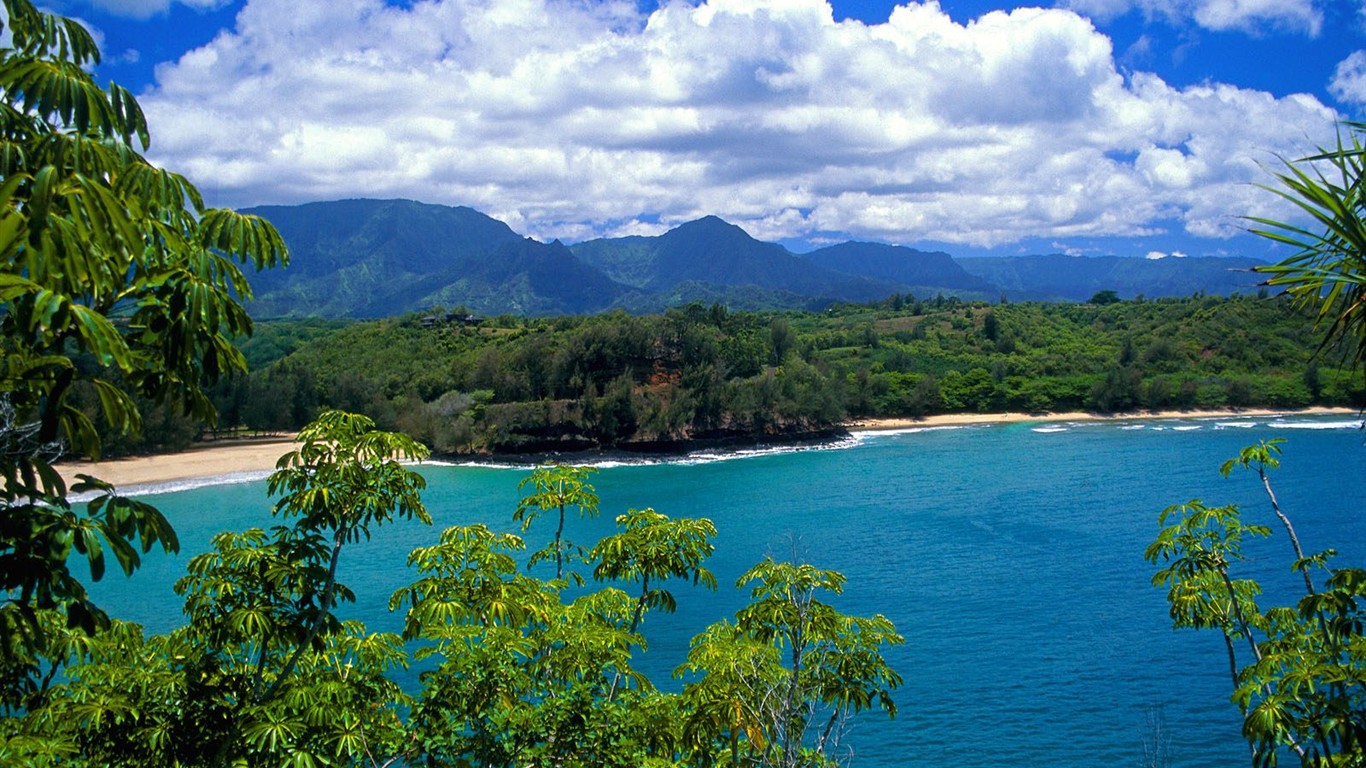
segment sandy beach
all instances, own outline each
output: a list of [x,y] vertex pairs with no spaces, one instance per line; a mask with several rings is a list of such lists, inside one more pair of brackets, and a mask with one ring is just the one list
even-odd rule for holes
[[56,467],[69,484],[77,474],[88,474],[113,484],[121,490],[142,486],[234,474],[272,471],[280,457],[295,447],[292,435],[268,438],[232,440],[198,444],[188,450],[176,453],[133,457],[97,462],[79,461],[62,463]]
[[[98,462],[69,462],[59,465],[59,470],[69,482],[79,473],[91,474],[124,489],[194,479],[236,474],[269,472],[275,468],[276,460],[294,446],[291,437],[205,443],[180,453],[138,457]],[[946,414],[917,419],[910,418],[854,420],[845,424],[849,430],[888,430],[913,428],[1036,422],[1203,418],[1292,415],[1328,415],[1359,416],[1359,411],[1347,408],[1313,408],[1293,411],[1282,409],[1254,409],[1207,411],[1162,411],[1106,416],[1082,412],[1039,414],[1015,413],[983,414]]]
[[1106,415],[1084,412],[1070,412],[1035,414],[1013,412],[990,414],[949,414],[929,416],[922,419],[900,418],[853,420],[845,424],[849,430],[885,430],[924,427],[1071,421],[1120,421],[1185,418],[1189,419],[1280,416],[1285,415],[1332,415],[1355,416],[1360,412],[1351,408],[1314,407],[1306,409],[1272,409],[1258,408],[1214,410],[1183,410],[1146,411],[1112,415]]

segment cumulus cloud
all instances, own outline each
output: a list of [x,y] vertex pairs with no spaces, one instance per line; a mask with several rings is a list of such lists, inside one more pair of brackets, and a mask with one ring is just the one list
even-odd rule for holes
[[1173,219],[1196,235],[1223,237],[1238,230],[1238,215],[1281,212],[1274,197],[1248,183],[1266,178],[1257,163],[1277,153],[1297,157],[1334,132],[1335,113],[1309,96],[1282,97],[1216,83],[1178,90],[1151,74],[1120,75],[1110,41],[1084,17],[1059,9],[1018,9],[959,24],[932,1],[897,7],[885,23],[836,22],[826,0],[717,0],[696,6],[674,1],[645,16],[629,0],[586,3],[569,0],[434,0],[397,8],[376,0],[248,0],[231,31],[157,70],[157,85],[141,98],[154,130],[154,158],[189,175],[217,203],[241,206],[362,196],[407,198],[473,206],[543,240],[654,232],[692,218],[716,213],[766,240],[834,233],[893,242],[932,240],[992,247],[1026,238],[1154,234]]
[[1240,31],[1254,34],[1269,30],[1302,32],[1316,37],[1322,29],[1323,13],[1315,0],[1061,0],[1060,5],[1099,19],[1111,19],[1136,10],[1149,19],[1160,19],[1175,23],[1191,21],[1203,28],[1215,31]]
[[1366,105],[1366,51],[1355,51],[1337,65],[1329,87],[1330,94],[1342,102],[1360,107]]

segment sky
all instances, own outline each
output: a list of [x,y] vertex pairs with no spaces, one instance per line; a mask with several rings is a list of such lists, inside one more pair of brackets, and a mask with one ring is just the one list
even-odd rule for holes
[[892,243],[962,255],[1049,253],[1134,256],[1283,255],[1247,232],[1247,215],[1294,220],[1293,208],[1263,187],[1282,163],[1336,142],[1341,121],[1366,118],[1366,0],[1046,0],[1036,5],[987,0],[710,0],[45,0],[45,7],[82,19],[96,34],[106,57],[95,73],[134,90],[151,124],[150,160],[189,176],[212,205],[244,207],[358,197],[401,198],[476,208],[539,240],[651,235],[710,214],[799,251],[850,239]]

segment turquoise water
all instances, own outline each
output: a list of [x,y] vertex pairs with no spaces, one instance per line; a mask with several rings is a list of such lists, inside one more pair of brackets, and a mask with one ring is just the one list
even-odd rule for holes
[[[796,548],[813,563],[845,572],[850,582],[838,605],[849,614],[885,613],[908,639],[890,658],[907,681],[897,694],[900,716],[866,715],[856,720],[849,738],[855,766],[1137,766],[1150,733],[1144,718],[1160,710],[1174,766],[1199,768],[1247,763],[1218,635],[1171,631],[1162,593],[1150,586],[1151,567],[1140,556],[1157,531],[1156,516],[1164,506],[1200,497],[1210,503],[1241,503],[1252,520],[1271,524],[1271,514],[1252,473],[1221,479],[1217,466],[1245,445],[1275,436],[1287,437],[1285,466],[1272,477],[1282,505],[1294,520],[1306,550],[1337,548],[1341,563],[1366,564],[1366,439],[1358,419],[1290,417],[1072,424],[1026,424],[863,434],[830,449],[701,456],[665,464],[605,466],[595,480],[602,497],[603,519],[570,523],[568,537],[587,545],[611,530],[611,517],[631,507],[651,506],[669,516],[707,516],[720,531],[711,567],[723,585],[717,594],[679,586],[679,613],[649,618],[650,651],[642,665],[660,684],[684,657],[690,636],[744,603],[733,580],[767,552],[781,557]],[[509,531],[522,471],[491,467],[429,466],[426,502],[436,521],[433,530],[414,523],[393,526],[344,554],[342,577],[359,595],[353,612],[373,629],[398,629],[399,619],[384,610],[389,593],[411,580],[403,564],[409,548],[431,543],[442,526],[482,521]],[[179,603],[169,586],[215,531],[270,523],[263,481],[161,493],[154,500],[177,526],[185,555],[153,558],[134,580],[101,584],[96,597],[113,613],[163,631],[179,621]],[[1248,568],[1271,592],[1293,597],[1287,542],[1280,535],[1252,549]]]

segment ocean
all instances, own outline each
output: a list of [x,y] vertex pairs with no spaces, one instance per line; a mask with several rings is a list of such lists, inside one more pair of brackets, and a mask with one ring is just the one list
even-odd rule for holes
[[[848,614],[886,614],[908,641],[888,656],[906,682],[897,693],[898,717],[867,712],[855,719],[846,741],[851,766],[917,766],[967,768],[1008,765],[1091,767],[1137,766],[1156,744],[1174,767],[1210,768],[1247,763],[1220,636],[1210,632],[1174,631],[1143,551],[1156,535],[1162,508],[1194,499],[1242,505],[1247,520],[1276,526],[1276,536],[1249,548],[1244,574],[1261,579],[1269,599],[1295,600],[1290,548],[1253,473],[1240,471],[1225,480],[1217,468],[1246,444],[1284,436],[1283,467],[1271,475],[1275,490],[1308,552],[1335,547],[1340,564],[1366,565],[1366,436],[1358,417],[1276,417],[1032,423],[858,433],[832,446],[699,454],[661,462],[605,462],[593,480],[601,496],[601,518],[569,521],[565,537],[587,546],[612,530],[613,516],[646,505],[672,517],[708,516],[720,529],[710,567],[722,585],[717,592],[674,584],[679,611],[646,618],[649,647],[639,666],[666,689],[692,635],[745,604],[734,579],[765,555],[800,557],[848,576],[846,591],[835,603]],[[412,579],[404,564],[409,549],[433,543],[441,527],[480,521],[509,532],[525,468],[428,464],[425,500],[435,525],[396,524],[344,552],[340,578],[359,594],[346,613],[376,630],[398,630],[402,620],[385,609],[389,594]],[[116,615],[161,632],[180,622],[179,603],[170,586],[216,531],[271,524],[263,479],[237,476],[222,484],[149,490],[181,535],[182,555],[152,556],[133,580],[111,577],[94,590],[97,601]],[[550,536],[553,525],[544,520],[527,535],[533,548]]]

